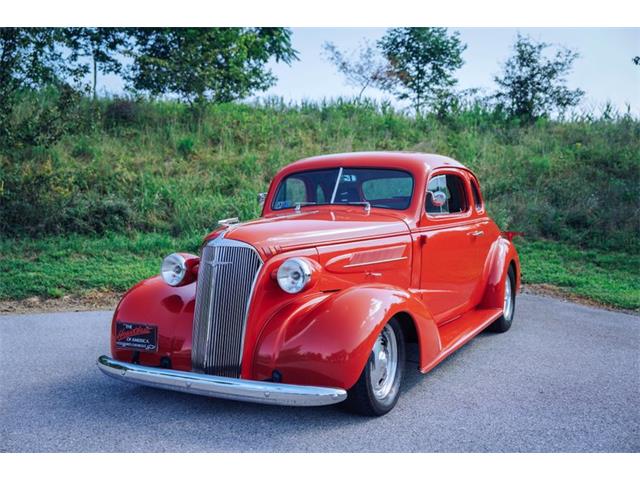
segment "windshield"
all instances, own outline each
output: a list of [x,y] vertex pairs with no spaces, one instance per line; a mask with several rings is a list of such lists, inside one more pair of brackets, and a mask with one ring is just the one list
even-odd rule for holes
[[361,204],[366,201],[373,207],[400,210],[406,209],[410,205],[413,189],[413,177],[405,171],[389,169],[355,168],[335,168],[297,172],[286,177],[279,185],[272,206],[273,210],[278,210],[308,205],[347,204]]

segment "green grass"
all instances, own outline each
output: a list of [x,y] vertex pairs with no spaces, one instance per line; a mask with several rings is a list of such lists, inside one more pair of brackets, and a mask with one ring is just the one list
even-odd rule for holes
[[558,287],[560,291],[597,302],[604,305],[631,310],[640,310],[640,255],[623,252],[606,252],[572,247],[561,243],[548,241],[517,241],[521,262],[523,281],[529,284],[545,284]]
[[[81,296],[96,292],[123,292],[142,279],[157,274],[161,260],[166,254],[175,251],[196,252],[203,236],[199,234],[174,238],[162,234],[147,233],[133,235],[111,234],[101,238],[78,236],[0,241],[0,269],[3,273],[3,280],[0,284],[0,300],[19,299],[36,296],[53,298],[71,294]],[[518,238],[517,243],[521,258],[523,279],[527,283],[555,285],[565,292],[613,307],[636,310],[640,309],[640,256],[623,253],[611,253],[580,249],[549,241],[525,241]]]
[[130,236],[111,234],[101,238],[75,236],[40,239],[0,240],[0,268],[3,273],[3,280],[0,284],[0,300],[21,299],[33,296],[55,298],[70,294],[82,296],[94,290],[106,292],[123,292],[141,280],[158,273],[161,260],[168,253],[175,251],[197,251],[202,239],[202,234],[178,239],[159,234],[138,234]]

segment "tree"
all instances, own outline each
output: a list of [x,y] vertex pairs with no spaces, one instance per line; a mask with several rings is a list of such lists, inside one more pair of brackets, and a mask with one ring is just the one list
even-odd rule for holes
[[9,97],[19,89],[34,88],[47,84],[54,83],[60,79],[61,70],[64,64],[64,59],[58,47],[61,39],[58,30],[42,28],[0,28],[0,108],[10,105]]
[[635,65],[640,65],[640,56],[635,56],[632,60]]
[[[63,48],[65,41],[62,30],[45,28],[15,28],[0,28],[0,144],[7,144],[19,128],[10,125],[12,114],[19,96],[22,92],[39,89],[45,86],[55,86],[61,94],[61,102],[55,110],[67,109],[69,105],[68,99],[72,93],[68,82],[77,82],[87,71],[70,61]],[[38,123],[36,118],[28,121],[33,125],[32,129],[49,128],[54,121],[50,114],[45,121]]]
[[570,90],[566,85],[566,78],[579,54],[561,46],[552,58],[545,58],[543,51],[551,45],[543,42],[536,42],[527,37],[519,35],[513,47],[513,54],[504,64],[502,76],[494,78],[499,87],[496,97],[498,103],[510,116],[520,118],[526,121],[532,121],[542,116],[547,116],[554,112],[562,112],[567,108],[578,104],[585,93],[580,89]]
[[86,28],[65,28],[64,33],[66,46],[71,50],[70,61],[77,62],[86,57],[91,59],[93,79],[92,84],[93,97],[96,98],[97,82],[97,72],[119,74],[122,70],[122,55],[129,42],[129,32],[123,28]]
[[357,97],[359,101],[365,91],[369,86],[385,88],[388,66],[386,62],[381,58],[376,46],[369,41],[363,40],[358,51],[342,52],[332,42],[324,42],[323,49],[326,56],[346,78],[348,84],[360,89]]
[[446,28],[394,28],[387,31],[383,38],[378,43],[388,62],[387,81],[385,88],[395,93],[399,99],[409,99],[419,115],[426,107],[432,107],[450,95],[452,87],[458,82],[452,74],[464,64],[462,54],[467,46],[460,41],[459,32],[449,34]]
[[265,90],[275,83],[275,77],[265,64],[271,59],[288,64],[297,59],[296,52],[291,45],[291,31],[284,28],[144,28],[135,30],[133,34],[135,41],[133,65],[127,76],[131,89],[148,92],[152,95],[174,94],[190,103],[199,102],[209,99],[218,102],[227,102],[245,98],[254,92]]

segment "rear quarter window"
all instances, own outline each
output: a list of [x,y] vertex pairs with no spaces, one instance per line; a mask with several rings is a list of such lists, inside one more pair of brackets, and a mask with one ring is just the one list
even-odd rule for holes
[[[452,174],[433,176],[428,183],[425,209],[428,214],[434,216],[462,213],[468,210],[468,204],[465,186],[465,180],[458,175]],[[445,193],[446,197],[445,203],[441,206],[436,206],[432,201],[434,193],[439,191]]]
[[480,195],[478,186],[475,180],[473,178],[470,183],[471,183],[471,187],[472,191],[474,204],[477,211],[482,211],[483,207],[482,201]]

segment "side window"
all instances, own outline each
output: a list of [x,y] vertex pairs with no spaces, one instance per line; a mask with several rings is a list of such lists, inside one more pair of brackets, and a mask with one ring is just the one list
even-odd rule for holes
[[471,186],[473,197],[475,207],[477,211],[481,211],[483,207],[478,188],[476,181],[472,179],[471,182]]
[[306,186],[302,179],[294,177],[289,177],[280,185],[274,204],[275,209],[292,208],[297,202],[307,202]]
[[370,202],[376,206],[381,206],[384,208],[392,208],[405,209],[409,206],[413,189],[413,178],[406,174],[399,177],[383,177],[370,179],[363,182],[361,187],[366,201]]
[[[427,192],[426,204],[425,208],[427,213],[433,216],[460,213],[468,210],[468,203],[466,198],[464,180],[457,175],[448,174],[446,175],[439,175],[432,178],[428,183]],[[437,192],[444,192],[446,199],[443,204],[439,206],[434,203],[434,194]]]

